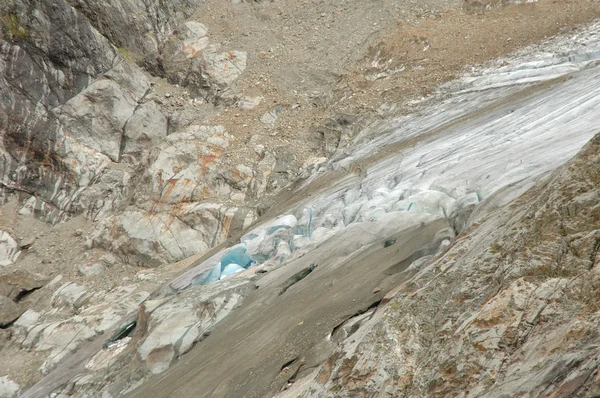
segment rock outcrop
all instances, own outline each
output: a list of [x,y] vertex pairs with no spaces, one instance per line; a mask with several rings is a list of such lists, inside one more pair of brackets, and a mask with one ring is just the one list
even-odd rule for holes
[[[93,220],[103,220],[89,240],[91,246],[101,246],[119,253],[124,260],[149,266],[179,260],[220,243],[229,235],[231,225],[238,229],[254,220],[253,211],[245,205],[245,199],[254,199],[259,191],[255,173],[247,166],[223,167],[220,156],[233,139],[222,127],[178,122],[153,91],[151,79],[120,46],[139,49],[145,60],[160,64],[160,69],[172,82],[187,85],[190,91],[208,99],[220,97],[245,68],[245,54],[240,52],[218,52],[214,45],[207,49],[206,27],[196,22],[177,24],[200,4],[190,1],[169,4],[118,2],[67,2],[63,0],[54,3],[21,0],[0,6],[2,36],[0,42],[0,133],[0,199],[4,202],[16,194],[22,204],[21,213],[35,215],[55,224],[79,213]],[[13,262],[8,256],[15,256],[3,237],[3,262]]]
[[596,136],[577,157],[555,172],[547,182],[540,184],[509,205],[472,227],[439,257],[417,275],[397,289],[387,305],[383,307],[355,334],[343,343],[296,396],[362,397],[384,394],[396,396],[457,396],[466,397],[535,395],[568,397],[597,395],[599,384],[598,318],[599,246],[600,194],[597,189],[600,176],[600,136]]

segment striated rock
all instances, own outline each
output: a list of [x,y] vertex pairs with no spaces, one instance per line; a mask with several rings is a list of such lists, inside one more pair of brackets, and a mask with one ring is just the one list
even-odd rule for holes
[[233,229],[240,229],[254,221],[256,215],[246,206],[227,205],[207,202],[215,198],[230,201],[251,194],[257,186],[254,182],[254,171],[241,164],[232,170],[223,170],[219,163],[220,158],[233,139],[221,126],[202,126],[192,125],[183,132],[168,135],[150,154],[151,165],[136,192],[139,204],[103,221],[90,236],[90,245],[104,247],[120,254],[125,261],[146,266],[153,266],[163,263],[177,261],[196,253],[204,251],[225,240]]
[[98,79],[78,95],[73,98],[57,111],[58,117],[66,132],[82,144],[109,157],[114,162],[120,161],[121,140],[126,122],[132,115],[136,106],[136,102],[122,90],[118,83],[107,79]]
[[209,40],[206,36],[207,30],[206,26],[200,23],[190,21],[180,25],[167,39],[161,48],[163,68],[167,77],[171,82],[183,84],[189,72],[189,68],[192,61],[191,60],[195,55],[208,46]]
[[[52,303],[54,310],[47,313],[40,313],[30,310],[26,311],[14,324],[14,339],[22,348],[34,350],[39,353],[47,356],[40,370],[45,374],[51,371],[60,362],[74,351],[78,349],[81,344],[97,336],[108,332],[116,326],[123,316],[136,309],[138,305],[148,297],[148,292],[138,291],[132,286],[123,287],[110,292],[99,291],[94,293],[89,292],[84,288],[73,283],[66,283],[55,292],[52,298]],[[59,320],[53,317],[53,313],[65,310],[68,315]]]
[[161,48],[161,57],[162,67],[167,78],[171,83],[180,84],[188,88],[193,96],[202,97],[209,101],[218,101],[232,84],[246,68],[247,53],[238,51],[219,52],[219,46],[209,45],[206,26],[197,22],[189,21],[179,25],[166,40]]
[[158,74],[162,71],[158,60],[160,44],[178,24],[182,20],[191,15],[202,3],[196,0],[178,0],[166,2],[155,0],[140,2],[135,2],[116,0],[100,1],[74,0],[71,4],[89,20],[93,25],[97,29],[113,43],[120,48],[121,53],[144,66],[153,72]]
[[[0,41],[0,88],[6,95],[0,98],[0,107],[9,111],[0,121],[3,143],[0,147],[0,196],[3,201],[14,192],[21,192],[24,205],[20,213],[38,215],[53,223],[74,214],[85,212],[91,219],[119,206],[127,195],[131,171],[113,166],[121,159],[123,147],[129,147],[140,153],[139,145],[150,137],[164,134],[159,125],[145,136],[134,130],[126,137],[125,126],[135,113],[150,87],[148,81],[136,66],[124,62],[114,47],[90,25],[86,19],[63,0],[42,5],[26,0],[20,0],[1,6],[0,13],[10,16],[28,32],[34,32],[9,41]],[[149,118],[149,123],[155,120],[141,107],[136,122],[141,123],[139,119]],[[85,192],[91,186],[91,192]]]
[[86,288],[71,282],[67,282],[57,289],[53,294],[51,302],[54,307],[61,307],[66,306],[77,310],[88,301],[92,293],[89,293]]
[[260,117],[260,121],[264,124],[271,126],[271,127],[274,126],[279,116],[279,114],[284,110],[283,106],[278,105],[269,111],[265,113]]
[[132,155],[138,162],[146,156],[153,146],[160,142],[161,139],[167,136],[167,128],[168,120],[154,100],[140,103],[135,111],[127,121],[124,127],[125,131],[123,138],[124,142],[122,155]]
[[[236,280],[208,290],[198,291],[191,290],[176,300],[169,300],[151,312],[148,327],[148,334],[138,349],[140,357],[152,374],[160,373],[167,369],[172,362],[191,348],[195,343],[203,338],[213,326],[219,322],[235,308],[241,304],[243,297],[239,290],[249,290],[248,282],[243,280]],[[153,305],[149,301],[146,306]]]
[[13,237],[9,233],[5,231],[0,231],[0,266],[8,266],[13,264],[18,258],[20,254],[19,247],[17,243]]

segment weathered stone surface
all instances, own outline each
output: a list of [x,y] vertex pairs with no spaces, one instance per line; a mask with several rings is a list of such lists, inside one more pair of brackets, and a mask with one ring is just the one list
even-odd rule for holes
[[[160,373],[167,369],[173,361],[186,352],[212,328],[234,309],[242,303],[243,297],[242,292],[249,289],[248,280],[234,280],[221,286],[213,286],[209,289],[196,290],[192,289],[182,297],[162,303],[151,313],[148,326],[148,334],[138,349],[139,356],[152,374]],[[152,302],[148,302],[146,306],[152,306]]]
[[346,340],[321,368],[295,394],[305,396],[343,397],[372,396],[379,394],[414,396],[568,396],[591,396],[596,392],[597,374],[600,364],[596,329],[600,328],[596,291],[600,283],[597,222],[600,218],[600,205],[597,182],[600,175],[600,136],[596,136],[577,157],[555,172],[550,180],[532,189],[510,205],[499,210],[452,245],[446,253],[397,290],[394,298],[351,338]]
[[6,327],[11,324],[18,319],[20,315],[24,312],[24,309],[14,302],[8,298],[4,296],[0,296],[0,328]]
[[[148,297],[147,292],[137,290],[132,286],[125,286],[108,292],[104,291],[90,292],[83,287],[72,283],[67,283],[56,290],[51,300],[54,310],[46,313],[40,313],[30,310],[26,311],[13,325],[14,339],[22,348],[34,350],[47,356],[40,370],[45,374],[51,370],[63,359],[79,348],[81,344],[99,335],[109,332],[116,326],[123,316],[135,310],[140,303]],[[55,315],[59,311],[67,315],[57,319]]]
[[216,100],[223,96],[227,91],[229,87],[242,73],[246,69],[247,53],[240,51],[229,51],[219,53],[216,48],[208,48],[201,57],[197,56],[193,58],[190,71],[185,83],[192,91],[208,100]]
[[[92,218],[115,207],[123,197],[123,189],[114,190],[111,183],[115,180],[129,179],[128,171],[113,167],[112,161],[120,161],[125,126],[146,94],[149,83],[138,68],[124,62],[114,47],[90,25],[86,19],[63,0],[51,3],[20,0],[0,6],[0,13],[11,16],[28,33],[16,38],[0,41],[0,87],[4,95],[0,97],[0,107],[8,111],[0,120],[1,139],[0,152],[0,197],[4,200],[14,192],[22,192],[24,204],[23,213],[34,213],[54,222],[76,213],[87,212]],[[82,192],[95,185],[93,195],[85,196]],[[127,140],[132,146],[139,137],[135,135]]]
[[18,301],[24,294],[40,288],[48,282],[48,279],[22,270],[18,270],[11,273],[0,275],[0,296],[4,296],[14,301]]
[[16,397],[20,390],[20,386],[16,383],[8,378],[8,376],[0,376],[0,397],[11,398]]
[[75,0],[71,3],[79,11],[88,18],[95,27],[114,44],[122,49],[123,54],[145,66],[155,73],[160,73],[161,69],[158,57],[160,44],[177,25],[182,20],[192,14],[195,9],[204,3],[200,0],[178,0],[166,2],[155,0],[141,2],[116,0],[100,1]]
[[77,267],[79,273],[84,276],[89,277],[91,277],[104,274],[106,272],[106,268],[100,263],[92,263],[90,264],[82,264]]
[[161,56],[162,68],[170,82],[186,86],[193,96],[202,97],[209,101],[218,102],[228,89],[246,68],[247,54],[241,51],[233,51],[221,52],[218,45],[209,45],[206,26],[197,22],[189,21],[179,25],[165,41],[161,48]]
[[[139,204],[103,221],[90,236],[90,245],[108,248],[120,254],[128,262],[149,266],[180,260],[195,253],[202,252],[226,239],[233,228],[240,229],[254,221],[256,215],[243,204],[246,196],[253,196],[258,188],[253,170],[243,164],[231,169],[223,169],[220,164],[221,156],[233,139],[221,126],[204,126],[192,125],[183,132],[169,135],[149,153],[150,166],[136,193],[136,198]],[[231,205],[211,203],[217,197]]]
[[122,154],[132,156],[138,161],[142,159],[151,149],[151,148],[167,135],[167,119],[158,105],[153,101],[148,101],[140,103],[133,114],[127,121],[125,125],[125,134],[123,138],[125,142]]
[[65,132],[84,145],[109,157],[114,162],[120,161],[121,140],[126,122],[133,114],[136,104],[132,98],[122,91],[118,83],[107,79],[99,79],[69,101],[57,111]]
[[165,73],[170,81],[181,84],[184,83],[189,71],[191,60],[195,55],[208,46],[207,28],[202,24],[190,21],[182,24],[168,37],[161,49],[162,57],[162,63]]
[[8,266],[12,264],[16,261],[20,254],[19,247],[14,239],[8,232],[0,230],[0,266]]

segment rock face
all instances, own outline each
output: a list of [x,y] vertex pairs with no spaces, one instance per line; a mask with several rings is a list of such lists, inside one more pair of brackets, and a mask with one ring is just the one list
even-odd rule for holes
[[157,59],[159,52],[160,43],[167,37],[180,21],[192,14],[195,9],[203,3],[201,0],[180,0],[165,2],[154,0],[141,2],[119,1],[121,0],[99,1],[75,0],[70,4],[86,17],[92,25],[118,47],[123,49],[122,52],[132,57],[136,61],[156,71],[160,71],[161,67]]
[[598,249],[600,196],[597,183],[600,175],[600,136],[596,136],[577,157],[555,172],[547,182],[540,184],[517,200],[472,228],[438,259],[397,290],[392,300],[384,307],[351,339],[346,340],[297,396],[365,397],[386,394],[394,396],[461,396],[466,397],[539,395],[568,396],[596,396],[599,392],[598,310],[596,293],[600,282]]
[[39,313],[33,310],[26,311],[14,324],[13,338],[15,343],[26,349],[33,349],[48,356],[39,370],[44,374],[49,372],[60,362],[87,341],[95,337],[112,331],[117,325],[122,317],[135,310],[141,302],[147,298],[149,294],[143,291],[136,290],[134,286],[126,286],[108,291],[99,291],[91,292],[83,286],[71,282],[67,282],[55,290],[50,299],[53,310],[46,313]]
[[189,88],[194,96],[200,96],[210,101],[215,101],[221,98],[226,90],[240,75],[246,69],[247,53],[238,51],[219,52],[218,46],[213,45],[209,46],[209,40],[206,34],[208,29],[202,23],[190,21],[182,24],[166,39],[161,49],[161,61],[166,77],[173,83],[181,84]]
[[[131,173],[111,169],[111,163],[120,160],[120,149],[124,125],[144,96],[149,84],[141,73],[134,73],[134,67],[125,64],[114,47],[90,25],[84,17],[63,0],[55,3],[18,1],[2,5],[0,12],[16,24],[23,32],[17,35],[5,26],[1,45],[0,84],[3,95],[0,106],[7,111],[0,121],[2,136],[0,171],[0,194],[5,201],[12,192],[19,192],[24,200],[29,197],[26,207],[51,221],[58,221],[70,215],[85,212],[93,217],[115,206],[120,195],[111,195],[116,173],[122,185],[127,183]],[[81,200],[82,191],[93,184],[96,190],[96,201]],[[68,30],[64,26],[77,27]]]
[[[133,61],[137,61],[173,82],[188,86],[191,92],[208,99],[220,98],[246,66],[245,52],[220,52],[214,45],[207,48],[206,27],[196,22],[180,22],[201,4],[193,1],[163,2],[67,2],[63,0],[53,3],[19,0],[0,5],[0,92],[0,138],[0,200],[4,202],[16,194],[22,203],[21,214],[33,214],[54,223],[82,213],[92,220],[104,220],[90,239],[90,246],[100,246],[116,251],[127,261],[152,265],[179,260],[220,243],[228,236],[231,226],[238,229],[255,219],[251,210],[244,206],[244,199],[254,197],[259,185],[250,186],[256,176],[245,164],[235,168],[221,166],[220,156],[233,139],[222,127],[177,122],[153,91],[150,79]],[[1,239],[2,265],[15,261],[11,241],[3,234]],[[116,48],[108,39],[116,45],[136,50],[142,58],[133,60],[129,51]],[[235,202],[230,205],[222,205],[223,200]]]
[[[600,112],[598,25],[542,52],[528,50],[444,86],[417,112],[390,120],[394,104],[383,104],[374,117],[328,115],[327,100],[339,99],[341,109],[361,109],[370,95],[394,98],[383,85],[369,92],[371,83],[423,67],[421,61],[391,68],[392,54],[369,54],[371,68],[358,68],[362,80],[341,79],[334,68],[321,77],[315,70],[327,67],[327,54],[312,65],[290,68],[290,51],[301,45],[323,53],[377,35],[392,4],[383,4],[343,42],[324,40],[366,5],[348,11],[349,4],[277,2],[267,10],[259,2],[203,5],[201,0],[13,0],[0,4],[0,201],[19,204],[0,232],[0,366],[11,377],[0,377],[0,395],[77,397],[154,396],[441,396],[598,395],[598,278],[600,138],[595,138],[577,158],[548,178],[550,172],[569,159],[594,135]],[[289,84],[273,84],[270,64],[279,66],[282,80],[319,88],[311,94]],[[56,225],[38,231],[20,225],[28,213]],[[481,11],[514,1],[464,1],[467,11]],[[420,38],[408,44],[429,55],[436,41]],[[292,3],[312,17],[296,22],[284,8]],[[317,138],[290,140],[300,124]],[[238,27],[230,15],[251,10],[251,17]],[[342,90],[329,98],[327,81],[339,81]],[[253,39],[272,29],[277,42]],[[340,57],[340,71],[352,69],[351,58]],[[68,239],[47,238],[64,226]],[[28,269],[51,275],[62,273],[49,282]],[[273,207],[270,195],[277,193],[284,199]],[[244,70],[253,63],[259,65],[251,74]],[[137,273],[135,266],[157,268]],[[427,0],[417,16],[435,2]],[[259,21],[274,19],[268,29]]]
[[[190,291],[182,298],[163,303],[149,315],[147,336],[138,348],[139,357],[152,374],[161,373],[169,367],[172,362],[191,349],[195,343],[208,336],[212,327],[219,322],[235,308],[241,305],[243,297],[240,293],[249,288],[248,281],[238,280],[221,287],[214,287],[208,291],[196,292]],[[147,302],[146,306],[154,306],[153,302]]]

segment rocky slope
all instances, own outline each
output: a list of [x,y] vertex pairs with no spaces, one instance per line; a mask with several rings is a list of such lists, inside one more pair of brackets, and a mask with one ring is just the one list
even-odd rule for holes
[[473,226],[424,269],[388,296],[389,302],[378,310],[351,338],[347,339],[316,373],[290,396],[455,396],[459,397],[512,396],[593,397],[599,394],[598,303],[599,264],[598,213],[598,180],[600,176],[600,135],[587,144],[579,155],[519,198]]
[[[14,0],[0,4],[0,255],[0,396],[74,396],[169,395],[266,396],[289,389],[290,395],[494,395],[558,389],[568,394],[590,381],[559,386],[563,379],[531,373],[573,362],[572,380],[596,368],[580,346],[530,361],[539,320],[555,299],[549,285],[574,293],[583,271],[564,272],[564,256],[586,257],[594,244],[579,220],[560,240],[531,230],[534,219],[552,226],[554,213],[532,198],[550,188],[540,185],[513,204],[489,215],[530,188],[537,180],[569,159],[594,135],[598,116],[598,25],[575,28],[600,16],[600,6],[591,0],[535,3],[427,1],[418,3],[304,2],[92,1]],[[589,148],[548,182],[565,196],[547,196],[548,206],[567,206],[573,218],[594,204],[578,194],[591,187],[580,165],[594,162]],[[557,248],[570,247],[545,279],[530,269],[536,263],[545,271]],[[532,318],[518,351],[497,342],[524,331],[520,321]],[[558,309],[564,313],[590,304],[576,298]],[[470,65],[497,60],[454,81]],[[486,321],[483,303],[502,315]],[[547,326],[559,338],[561,318]],[[522,244],[498,237],[516,235],[522,236]],[[569,34],[537,43],[560,32]],[[580,320],[592,328],[593,317]],[[482,337],[469,347],[463,342]]]

